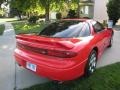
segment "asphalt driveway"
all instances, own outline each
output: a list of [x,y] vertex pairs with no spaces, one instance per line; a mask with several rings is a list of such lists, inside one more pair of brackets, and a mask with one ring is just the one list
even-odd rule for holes
[[[5,30],[6,29],[3,35],[4,36],[0,36],[0,75],[1,73],[0,78],[0,90],[12,90],[16,87],[18,89],[28,87],[32,85],[39,84],[47,81],[48,80],[42,77],[39,77],[33,73],[29,71],[24,69],[17,66],[14,61],[15,61],[13,56],[13,52],[15,48],[16,44],[15,46],[16,39],[15,41],[15,35],[14,30],[11,24],[9,23],[5,23],[5,28],[6,26]],[[110,48],[106,49],[104,53],[103,54],[103,55],[99,61],[98,60],[97,68],[107,65],[117,62],[120,62],[120,39],[119,41],[120,36],[120,32],[119,27],[116,27],[117,31],[115,31],[114,39],[114,43],[112,48]]]

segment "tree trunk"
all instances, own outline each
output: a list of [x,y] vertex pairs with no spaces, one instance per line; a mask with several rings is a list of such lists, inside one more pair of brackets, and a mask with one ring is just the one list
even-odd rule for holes
[[47,6],[45,8],[45,16],[46,16],[45,20],[48,21],[49,21],[49,12],[50,4],[49,0],[48,1]]
[[80,18],[80,3],[79,5],[80,1],[81,0],[78,0],[78,6],[77,13],[77,17]]
[[22,20],[21,13],[22,12],[18,10],[17,12],[18,14],[19,19]]

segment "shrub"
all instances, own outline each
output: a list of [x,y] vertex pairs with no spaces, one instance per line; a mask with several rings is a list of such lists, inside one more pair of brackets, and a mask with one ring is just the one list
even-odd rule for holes
[[77,15],[75,11],[75,10],[70,9],[68,13],[67,18],[76,18],[76,14]]
[[56,15],[57,20],[58,19],[61,19],[62,17],[62,15],[59,11]]
[[29,23],[36,23],[39,18],[38,16],[31,16],[28,20]]
[[109,0],[108,4],[107,5],[107,11],[109,18],[109,20],[113,20],[113,24],[114,26],[120,17],[120,0]]
[[41,14],[40,13],[39,18],[45,18],[45,14]]

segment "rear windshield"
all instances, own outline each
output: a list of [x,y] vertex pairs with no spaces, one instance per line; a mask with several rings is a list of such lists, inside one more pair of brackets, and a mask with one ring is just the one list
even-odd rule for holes
[[61,22],[56,22],[49,25],[38,34],[42,36],[55,37],[68,38],[71,37],[69,38],[73,37],[77,37],[81,34],[80,33],[86,22],[74,21],[59,21]]

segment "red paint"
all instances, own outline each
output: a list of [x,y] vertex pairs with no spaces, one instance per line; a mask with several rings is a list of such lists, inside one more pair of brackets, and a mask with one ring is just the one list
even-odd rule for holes
[[[25,68],[26,68],[26,62],[29,62],[34,64],[37,65],[37,69],[35,73],[49,78],[54,80],[63,81],[76,79],[84,74],[85,67],[88,59],[88,57],[93,49],[94,48],[98,48],[98,58],[100,57],[104,50],[109,44],[110,43],[108,43],[112,35],[113,30],[112,29],[110,30],[106,28],[105,30],[99,33],[95,33],[93,28],[88,19],[88,23],[90,24],[91,34],[92,35],[87,37],[71,38],[51,38],[38,36],[32,35],[18,35],[16,36],[17,42],[17,47],[15,51],[15,58],[18,63]],[[70,20],[69,18],[68,20]],[[75,20],[77,20],[76,18]],[[84,19],[83,21],[85,21]]]

